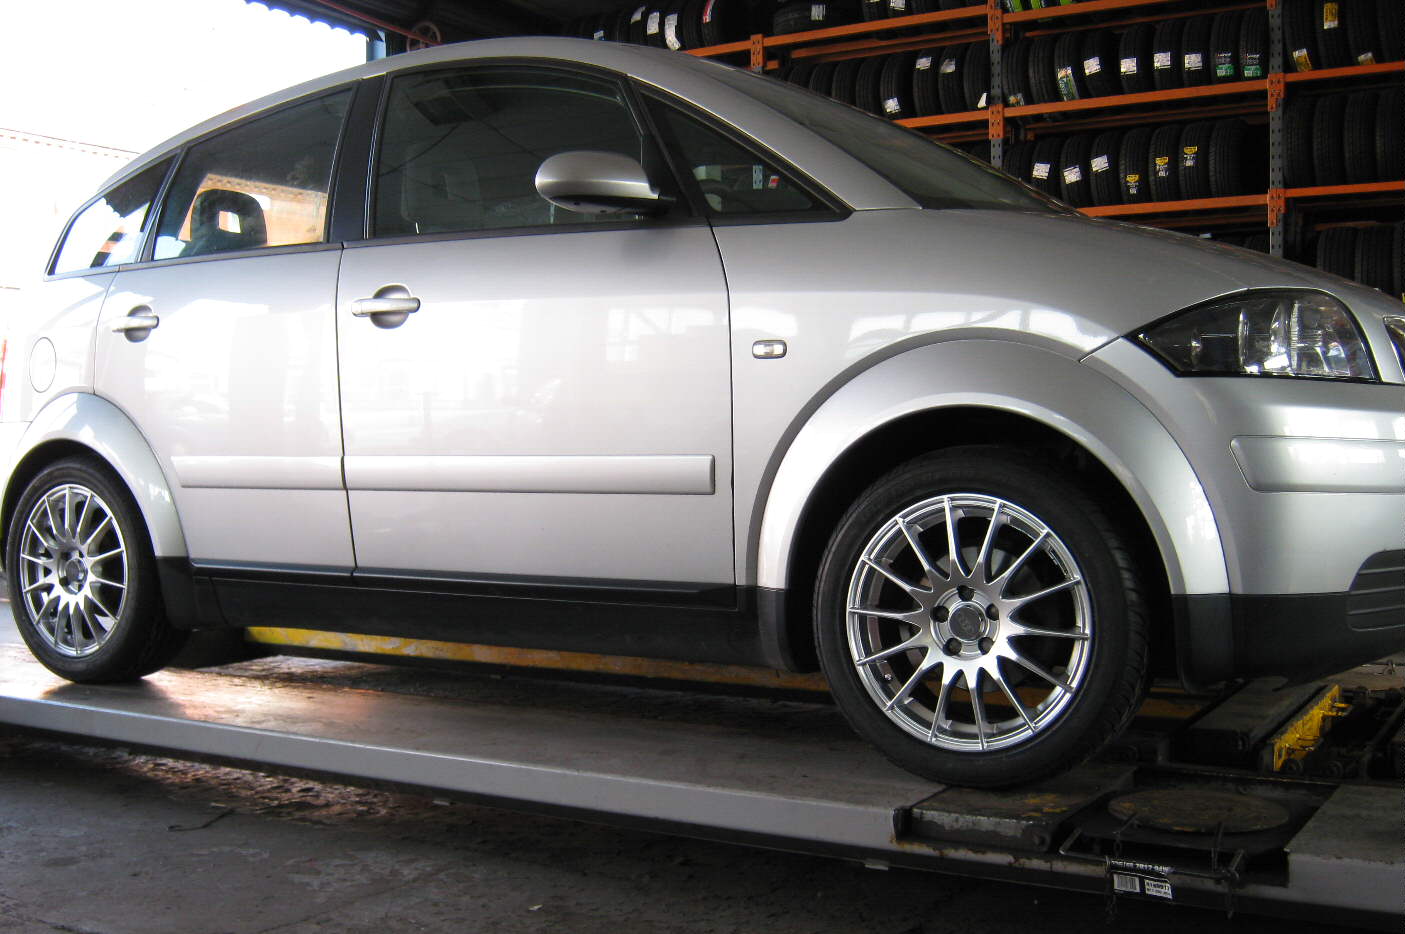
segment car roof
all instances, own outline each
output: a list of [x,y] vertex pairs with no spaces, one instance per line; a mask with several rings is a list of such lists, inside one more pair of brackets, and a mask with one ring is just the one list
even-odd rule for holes
[[573,38],[531,37],[482,40],[450,44],[378,60],[307,81],[219,114],[168,139],[137,158],[101,186],[103,191],[189,142],[242,119],[288,102],[357,80],[441,64],[494,59],[538,59],[594,66],[625,74],[645,84],[659,87],[729,123],[740,127],[802,171],[817,180],[853,209],[910,208],[917,206],[909,197],[867,167],[813,132],[717,79],[717,69],[731,67],[681,52],[641,46]]

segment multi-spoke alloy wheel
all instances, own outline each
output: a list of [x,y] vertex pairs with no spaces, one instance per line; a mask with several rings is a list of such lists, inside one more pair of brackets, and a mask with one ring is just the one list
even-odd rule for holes
[[73,457],[48,466],[31,479],[10,515],[5,556],[11,602],[17,627],[35,657],[53,672],[74,681],[93,682],[125,680],[142,676],[167,664],[182,646],[187,633],[172,628],[165,615],[145,524],[129,492],[101,462],[89,457]]
[[98,651],[111,635],[125,604],[128,585],[128,552],[120,529],[114,521],[111,508],[93,490],[74,482],[53,488],[40,497],[26,517],[20,544],[18,573],[24,604],[40,637],[55,651],[65,656],[82,657]]
[[1145,622],[1137,577],[1119,532],[1081,487],[1019,453],[993,448],[961,448],[924,456],[893,472],[870,488],[843,518],[822,561],[816,593],[817,646],[835,698],[851,724],[902,766],[938,780],[985,786],[1013,785],[1064,768],[1089,755],[1127,721],[1136,704],[1145,668]]

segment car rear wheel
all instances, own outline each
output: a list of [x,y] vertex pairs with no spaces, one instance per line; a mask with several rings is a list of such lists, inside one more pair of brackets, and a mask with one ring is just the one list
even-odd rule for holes
[[1064,769],[1088,757],[1126,724],[1140,699],[1146,667],[1146,621],[1139,578],[1119,531],[1079,485],[1015,450],[966,446],[916,458],[873,485],[849,510],[829,543],[816,584],[817,645],[821,663],[840,709],[855,729],[907,770],[938,781],[982,787],[1012,786]]
[[172,629],[165,617],[145,528],[130,494],[97,463],[78,458],[59,461],[40,472],[26,488],[13,513],[8,536],[6,562],[12,608],[19,632],[36,658],[54,673],[77,682],[121,681],[140,677],[165,666],[182,646],[186,633]]

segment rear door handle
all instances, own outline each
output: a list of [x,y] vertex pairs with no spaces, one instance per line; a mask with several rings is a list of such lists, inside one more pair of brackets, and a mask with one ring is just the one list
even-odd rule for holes
[[142,305],[133,308],[126,317],[119,320],[112,325],[112,331],[116,333],[123,333],[130,342],[143,342],[150,334],[153,329],[159,325],[160,319],[148,306]]
[[420,300],[412,296],[406,287],[398,285],[387,285],[377,290],[372,297],[353,300],[351,304],[352,315],[358,317],[369,317],[375,326],[385,329],[394,328],[403,324],[409,315],[418,311],[421,305]]

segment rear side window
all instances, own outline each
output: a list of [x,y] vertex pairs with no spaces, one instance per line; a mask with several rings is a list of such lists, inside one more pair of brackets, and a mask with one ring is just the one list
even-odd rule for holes
[[333,161],[351,91],[345,91],[295,105],[251,121],[191,147],[176,174],[162,212],[153,258],[193,257],[231,251],[321,242],[324,238]]
[[77,215],[65,236],[54,263],[52,274],[115,266],[136,260],[142,232],[152,202],[171,164],[169,159],[147,169],[109,191]]
[[577,213],[551,204],[537,193],[534,180],[538,168],[547,157],[570,150],[614,151],[641,161],[644,141],[619,85],[610,80],[547,70],[490,67],[409,75],[394,79],[388,101],[377,168],[373,235],[380,237],[586,223],[621,219]]

